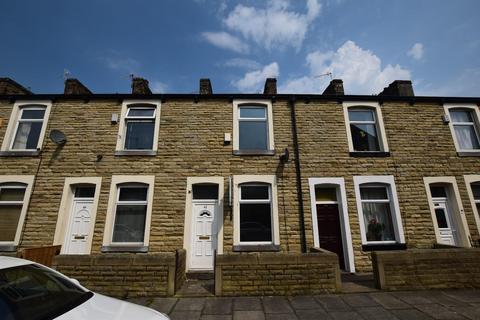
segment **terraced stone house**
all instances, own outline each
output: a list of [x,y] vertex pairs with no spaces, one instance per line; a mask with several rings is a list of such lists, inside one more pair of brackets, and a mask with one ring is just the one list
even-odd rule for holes
[[479,98],[414,96],[411,81],[395,81],[377,95],[344,95],[342,80],[333,80],[322,94],[277,94],[275,79],[266,79],[264,94],[213,94],[209,79],[200,80],[199,94],[152,94],[145,79],[133,78],[131,94],[94,94],[76,79],[66,79],[64,94],[34,94],[9,78],[1,78],[0,83],[0,249],[6,255],[24,248],[61,245],[61,256],[72,257],[72,266],[76,256],[143,256],[148,266],[148,256],[185,249],[186,270],[213,270],[215,254],[254,252],[295,253],[309,252],[312,247],[322,248],[337,254],[340,268],[348,272],[372,271],[370,251],[430,248],[437,244],[465,247],[477,246],[480,238],[480,129]]

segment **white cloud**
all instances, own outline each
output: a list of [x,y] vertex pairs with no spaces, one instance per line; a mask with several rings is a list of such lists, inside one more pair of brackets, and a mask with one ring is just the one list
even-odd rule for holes
[[257,61],[249,59],[243,58],[235,58],[227,60],[223,64],[223,66],[230,67],[234,67],[247,69],[251,70],[260,68],[261,66]]
[[278,77],[279,73],[279,68],[278,63],[274,62],[258,70],[247,72],[244,77],[236,81],[231,82],[233,83],[231,84],[242,92],[258,92],[260,89],[262,84],[265,82],[266,78],[274,78]]
[[416,92],[418,95],[433,96],[468,96],[475,97],[479,96],[480,88],[480,68],[468,68],[464,70],[457,76],[445,77],[451,80],[439,86],[435,86],[431,83],[419,88]]
[[152,92],[155,93],[165,93],[168,89],[168,85],[160,81],[157,81],[155,80],[150,82],[150,87]]
[[238,38],[226,32],[202,32],[202,37],[209,42],[214,45],[221,48],[231,50],[240,53],[248,53],[249,49],[248,45],[244,43]]
[[112,50],[105,56],[98,59],[103,62],[107,68],[113,70],[127,73],[131,74],[135,74],[139,72],[141,65],[136,59],[130,57],[126,57],[118,52]]
[[421,60],[424,54],[424,47],[422,43],[415,43],[412,47],[407,53],[407,55],[415,59],[416,60]]
[[307,13],[303,14],[292,11],[289,11],[289,1],[285,0],[270,0],[267,4],[267,9],[261,9],[240,4],[235,7],[224,20],[225,25],[233,31],[241,33],[245,39],[252,40],[259,45],[267,49],[278,48],[289,46],[299,49],[303,42],[307,31],[311,23],[319,14],[321,10],[321,4],[316,0],[307,0]]
[[296,78],[290,79],[280,86],[279,91],[287,93],[321,93],[328,85],[330,78],[318,76],[331,72],[335,78],[339,78],[343,80],[346,94],[377,94],[393,80],[402,79],[410,79],[411,75],[410,71],[401,67],[400,65],[391,65],[389,64],[382,68],[381,59],[369,50],[365,50],[358,46],[352,41],[346,41],[342,46],[335,51],[323,52],[316,51],[307,55],[306,59],[306,63],[309,69],[309,75]]

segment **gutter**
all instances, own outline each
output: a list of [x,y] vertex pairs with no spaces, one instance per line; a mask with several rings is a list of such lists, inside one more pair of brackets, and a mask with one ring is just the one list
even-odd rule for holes
[[297,190],[297,194],[299,209],[300,236],[301,240],[301,251],[306,254],[307,250],[306,238],[305,229],[305,218],[303,197],[302,182],[300,159],[298,139],[298,135],[296,119],[296,111],[295,106],[296,96],[292,95],[289,100],[289,104],[291,112],[292,133],[293,137],[294,150],[295,162],[296,178]]

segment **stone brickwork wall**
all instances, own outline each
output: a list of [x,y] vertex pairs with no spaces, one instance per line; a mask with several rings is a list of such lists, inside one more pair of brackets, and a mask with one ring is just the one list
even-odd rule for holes
[[149,254],[118,254],[80,255],[59,255],[54,258],[54,268],[58,271],[70,277],[78,280],[84,286],[93,291],[111,296],[122,298],[146,296],[169,296],[174,294],[175,283],[175,272],[176,262],[175,253]]
[[344,177],[356,270],[362,272],[371,271],[371,257],[369,252],[362,251],[358,216],[354,187],[353,176],[368,175],[393,175],[395,180],[406,243],[408,248],[431,248],[436,241],[434,229],[424,184],[423,177],[440,176],[455,176],[472,239],[477,242],[480,237],[475,223],[472,205],[469,199],[463,175],[480,173],[480,162],[478,157],[458,157],[449,127],[442,122],[443,104],[426,103],[384,102],[381,106],[387,140],[390,151],[390,157],[351,157],[349,153],[343,105],[337,101],[325,102],[311,101],[307,103],[298,99],[296,104],[302,174],[302,188],[304,192],[304,201],[307,241],[307,246],[313,246],[312,216],[309,191],[308,178],[335,177]]
[[337,255],[326,251],[315,253],[250,253],[217,255],[215,265],[215,294],[222,296],[265,295],[294,295],[332,293],[340,290],[340,272]]
[[184,249],[180,249],[176,251],[176,260],[175,281],[175,292],[177,292],[182,286],[186,280],[186,250]]
[[407,290],[430,289],[459,288],[480,288],[480,249],[456,249],[419,249],[403,251],[395,251],[373,252],[372,254],[374,271],[377,287],[384,290]]

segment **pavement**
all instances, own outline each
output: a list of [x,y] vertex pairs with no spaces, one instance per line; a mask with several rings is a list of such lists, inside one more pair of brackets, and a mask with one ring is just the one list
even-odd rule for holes
[[301,320],[318,319],[346,319],[350,320],[359,319],[380,320],[397,319],[402,320],[431,319],[443,319],[447,320],[464,319],[480,319],[480,290],[431,290],[427,291],[377,292],[330,295],[301,296],[287,297],[280,296],[270,297],[199,297],[177,298],[135,298],[128,301],[144,305],[169,315],[174,320],[280,320],[297,319]]

